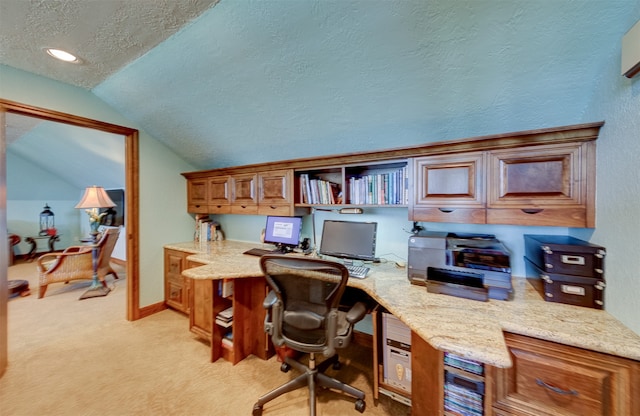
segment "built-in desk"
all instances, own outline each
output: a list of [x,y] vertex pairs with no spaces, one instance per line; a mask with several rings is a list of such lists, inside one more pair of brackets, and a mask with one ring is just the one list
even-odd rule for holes
[[[482,302],[442,295],[428,293],[425,287],[410,284],[406,276],[406,270],[397,268],[393,263],[372,265],[368,278],[350,280],[349,285],[365,292],[383,307],[411,328],[415,347],[412,357],[413,373],[413,391],[435,390],[428,383],[443,383],[439,374],[441,366],[429,361],[443,352],[450,352],[466,358],[482,362],[497,370],[512,367],[512,355],[505,341],[505,332],[516,334],[633,360],[633,381],[637,381],[640,356],[640,337],[605,311],[568,305],[546,302],[526,278],[513,278],[514,300]],[[259,244],[231,241],[203,243],[193,242],[169,244],[164,248],[192,253],[187,259],[206,265],[185,270],[182,275],[189,278],[202,280],[237,279],[262,276],[257,257],[241,254],[246,250]],[[433,398],[427,395],[424,403],[413,401],[413,414],[443,414],[431,403]]]

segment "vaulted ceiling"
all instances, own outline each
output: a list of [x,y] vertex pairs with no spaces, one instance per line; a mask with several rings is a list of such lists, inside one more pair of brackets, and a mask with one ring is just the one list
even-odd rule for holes
[[[88,89],[199,169],[380,148],[387,148],[471,136],[584,122],[583,116],[602,71],[620,59],[620,38],[640,17],[640,3],[636,0],[233,0],[108,0],[1,0],[0,5],[0,63]],[[78,55],[83,61],[78,65],[58,63],[41,51],[46,46],[63,48]]]

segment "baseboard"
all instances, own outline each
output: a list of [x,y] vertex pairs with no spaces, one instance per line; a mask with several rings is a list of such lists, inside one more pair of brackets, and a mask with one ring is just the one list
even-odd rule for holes
[[119,265],[123,267],[126,267],[127,263],[126,260],[119,259],[111,257],[110,262],[114,263],[115,264]]
[[158,302],[158,303],[146,306],[139,309],[139,314],[138,319],[141,319],[150,316],[163,310],[167,309],[166,305],[165,305],[164,301],[162,302]]

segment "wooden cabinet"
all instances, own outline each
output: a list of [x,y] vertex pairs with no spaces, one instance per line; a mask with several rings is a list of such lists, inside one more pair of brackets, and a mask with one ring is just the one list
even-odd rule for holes
[[189,279],[182,276],[182,271],[189,268],[203,265],[195,262],[187,262],[186,258],[190,253],[175,250],[165,249],[164,254],[165,288],[165,302],[167,306],[184,313],[189,313],[190,306],[189,302],[190,296],[190,286]]
[[482,151],[462,154],[429,156],[412,159],[411,164],[412,168],[411,173],[413,180],[413,199],[409,209],[409,217],[414,221],[467,223],[485,224],[486,220],[485,197],[485,155]]
[[421,221],[463,223],[579,227],[595,227],[595,142],[580,143],[566,143],[532,146],[448,155],[440,155],[414,158],[412,162],[413,198],[409,212],[410,221]]
[[291,216],[294,202],[293,197],[293,170],[290,169],[280,170],[258,173],[258,215],[270,215]]
[[496,415],[550,416],[563,415],[588,416],[605,415],[628,416],[640,414],[640,363],[630,360],[513,334],[507,333],[505,339],[513,361],[513,367],[508,369],[495,369],[495,380],[493,384],[493,410]]
[[187,180],[187,210],[191,213],[216,214],[226,214],[231,212],[230,203],[231,203],[230,192],[230,180],[227,175],[220,176],[192,179]]
[[231,197],[230,180],[229,176],[224,175],[209,178],[207,179],[208,187],[208,210],[207,214],[227,214],[231,212]]
[[[263,359],[267,359],[273,355],[273,347],[263,329],[263,325],[266,312],[262,305],[267,292],[266,282],[263,277],[228,280],[191,279],[189,325],[190,331],[199,337],[209,342],[211,349],[211,363],[221,358],[235,364],[251,354]],[[233,320],[231,325],[221,325],[216,322],[217,314],[231,307],[233,311]],[[222,287],[226,284],[233,284],[232,296],[227,296]]]
[[199,178],[195,179],[187,179],[187,211],[191,213],[207,213],[208,209],[208,195],[207,178]]
[[257,176],[254,172],[248,174],[242,174],[232,175],[230,179],[232,192],[231,193],[231,214],[258,214]]
[[[183,174],[188,180],[188,211],[195,213],[222,213],[264,215],[305,215],[310,207],[328,205],[370,207],[409,207],[408,220],[413,221],[577,227],[595,228],[595,141],[604,122],[599,122],[430,143],[416,146],[273,162],[208,170]],[[211,200],[213,193],[231,196],[228,211],[223,200],[219,206]],[[231,190],[225,194],[224,183]],[[222,211],[212,211],[214,206]]]
[[550,226],[581,227],[595,228],[595,142],[588,143],[572,143],[490,151],[488,155],[488,174],[487,223]]

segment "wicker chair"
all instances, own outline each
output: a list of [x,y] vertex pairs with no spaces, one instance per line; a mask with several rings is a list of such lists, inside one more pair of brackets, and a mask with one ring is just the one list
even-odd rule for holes
[[[50,283],[64,282],[67,283],[72,280],[93,280],[93,270],[92,253],[93,245],[86,245],[84,246],[73,246],[69,247],[60,253],[48,253],[43,255],[38,258],[37,263],[39,274],[39,289],[38,298],[43,298]],[[116,272],[111,268],[110,263],[112,253],[121,228],[109,228],[105,227],[101,237],[96,246],[98,250],[98,279],[106,286],[105,277],[111,273],[118,280]]]

